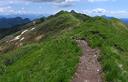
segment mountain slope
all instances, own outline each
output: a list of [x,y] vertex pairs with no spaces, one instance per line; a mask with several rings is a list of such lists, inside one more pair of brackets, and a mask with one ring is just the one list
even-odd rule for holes
[[0,28],[10,28],[18,25],[25,24],[31,21],[27,18],[25,19],[20,18],[22,17],[17,17],[15,18],[0,18]]
[[[22,45],[26,44],[26,43],[37,42],[43,38],[47,37],[48,36],[54,34],[55,36],[55,34],[60,32],[60,31],[70,27],[70,28],[78,26],[80,23],[78,19],[77,19],[67,12],[65,12],[62,14],[57,16],[51,17],[44,22],[38,21],[39,20],[35,21],[34,22],[33,20],[34,24],[32,22],[32,26],[31,24],[29,25],[25,25],[25,27],[24,26],[21,28],[25,28],[27,29],[24,29],[15,33],[15,34],[10,35],[2,39],[0,42],[1,51],[4,51],[5,52],[11,49],[19,47]],[[28,28],[26,28],[27,26]]]
[[[85,16],[82,15],[83,20],[82,18],[81,20],[81,14],[77,13],[74,13],[78,15],[75,15],[71,12],[62,11],[54,15],[49,17],[44,21],[33,25],[12,35],[10,35],[1,40],[1,45],[0,43],[1,49],[2,52],[4,48],[6,52],[7,53],[1,53],[0,62],[0,82],[69,82],[72,80],[72,76],[74,75],[76,68],[79,62],[79,58],[81,55],[81,50],[78,46],[75,40],[78,39],[86,40],[92,48],[96,48],[100,49],[100,56],[98,59],[102,66],[102,75],[105,81],[110,82],[127,82],[128,74],[127,60],[128,48],[128,40],[127,35],[128,37],[128,30],[125,28],[128,27],[119,21],[114,19],[108,20],[101,17],[91,17],[84,15]],[[8,44],[4,41],[8,41],[13,40],[13,41]],[[20,35],[19,39],[14,40],[16,39],[15,38]],[[25,38],[22,40],[23,36]],[[7,47],[10,46],[10,48]],[[11,49],[13,48],[14,50]]]
[[20,27],[30,22],[31,21],[27,18],[23,19],[20,17],[16,17],[14,18],[0,18],[0,39],[8,35],[18,31],[22,29]]

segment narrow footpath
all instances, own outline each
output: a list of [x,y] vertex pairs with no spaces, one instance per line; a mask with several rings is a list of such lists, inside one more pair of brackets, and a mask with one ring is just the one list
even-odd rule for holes
[[77,68],[76,72],[73,77],[73,80],[70,82],[102,82],[101,75],[101,67],[97,59],[100,52],[98,49],[93,49],[90,47],[89,47],[88,43],[84,40],[76,40],[76,41],[78,44],[80,48],[82,48],[83,55],[80,57],[80,62]]

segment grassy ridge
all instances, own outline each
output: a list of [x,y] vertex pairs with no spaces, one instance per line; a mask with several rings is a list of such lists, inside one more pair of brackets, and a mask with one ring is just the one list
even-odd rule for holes
[[[79,55],[80,55],[80,51],[78,47],[77,47],[75,42],[68,39],[65,39],[61,38],[59,39],[53,40],[45,42],[39,45],[35,45],[38,47],[35,47],[31,46],[25,47],[24,51],[20,52],[18,53],[18,51],[12,53],[16,56],[15,57],[21,56],[20,57],[18,60],[15,58],[14,61],[16,61],[7,66],[5,70],[6,70],[0,77],[0,82],[69,82],[74,72],[76,64],[78,63]],[[26,48],[28,50],[29,47],[31,47],[29,51],[29,53],[24,53],[22,52],[26,52]],[[8,59],[14,59],[12,58],[8,58],[10,57],[8,56],[12,54],[8,54],[7,53]],[[7,60],[7,59],[3,59],[3,60]],[[16,54],[17,52],[18,54]]]
[[128,34],[128,30],[112,26],[111,27],[105,26],[101,24],[97,24],[94,22],[88,22],[90,23],[86,23],[82,25],[81,26],[81,27],[74,30],[74,34],[73,32],[74,37],[77,37],[86,38],[90,45],[95,48],[96,47],[100,48],[101,52],[101,57],[99,59],[102,65],[104,74],[105,77],[107,82],[127,82],[128,80],[128,60],[127,62],[128,54],[128,37],[127,39]]
[[[79,60],[80,52],[80,50],[74,40],[66,36],[65,36],[63,32],[66,27],[67,30],[69,25],[71,29],[72,28],[79,24],[79,20],[74,17],[68,13],[65,13],[61,15],[56,17],[53,17],[46,21],[46,22],[39,25],[36,30],[42,31],[47,33],[48,34],[47,38],[42,41],[39,43],[34,44],[30,44],[18,49],[5,54],[2,54],[0,58],[0,73],[1,71],[0,78],[0,82],[70,82],[71,79],[75,71],[76,66]],[[43,28],[47,26],[49,28]],[[61,19],[60,20],[60,21],[57,20]]]
[[0,60],[0,82],[70,82],[71,79],[77,65],[79,61],[79,57],[81,53],[80,49],[78,47],[73,38],[82,38],[86,39],[89,43],[91,47],[95,48],[97,47],[101,50],[101,54],[99,60],[102,66],[103,70],[103,75],[105,79],[106,82],[127,82],[128,80],[128,59],[127,61],[128,55],[128,31],[126,26],[122,23],[115,19],[108,20],[100,17],[97,17],[91,18],[81,14],[77,14],[73,12],[71,13],[63,12],[61,12],[56,15],[49,18],[44,22],[41,24],[37,26],[37,32],[40,31],[47,32],[48,36],[43,40],[39,43],[34,44],[30,44],[11,52],[1,55]]

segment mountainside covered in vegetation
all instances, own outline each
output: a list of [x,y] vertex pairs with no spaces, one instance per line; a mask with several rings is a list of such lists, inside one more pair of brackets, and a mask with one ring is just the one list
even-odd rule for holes
[[6,18],[2,17],[1,19],[0,17],[0,39],[3,38],[3,37],[16,32],[20,30],[22,29],[20,27],[32,21],[29,20],[31,19],[26,18],[24,19],[20,17],[10,18]]
[[128,31],[127,26],[115,18],[110,19],[106,19],[102,17],[91,17],[84,14],[77,13],[74,11],[69,12],[63,11],[61,11],[55,15],[51,16],[47,18],[42,18],[37,21],[36,20],[31,23],[27,24],[21,27],[25,28],[17,32],[7,36],[0,40],[0,82],[71,82],[73,76],[76,70],[77,66],[79,62],[79,59],[82,54],[81,50],[76,42],[76,39],[79,39],[86,40],[92,48],[96,48],[100,49],[100,56],[98,59],[101,64],[102,68],[102,74],[101,72],[102,77],[105,82],[127,82],[128,80],[128,59],[127,61],[128,55]]
[[0,18],[0,28],[9,28],[19,25],[25,24],[30,22],[31,21],[27,18],[24,19],[20,17],[16,17],[14,18]]

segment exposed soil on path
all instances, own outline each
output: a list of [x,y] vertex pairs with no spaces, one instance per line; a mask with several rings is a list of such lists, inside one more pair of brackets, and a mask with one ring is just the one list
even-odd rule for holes
[[101,75],[101,67],[97,59],[100,52],[98,49],[93,49],[89,47],[88,43],[84,40],[78,40],[75,42],[77,42],[80,48],[82,48],[83,54],[80,58],[80,62],[77,69],[75,74],[74,75],[72,82],[102,82]]

